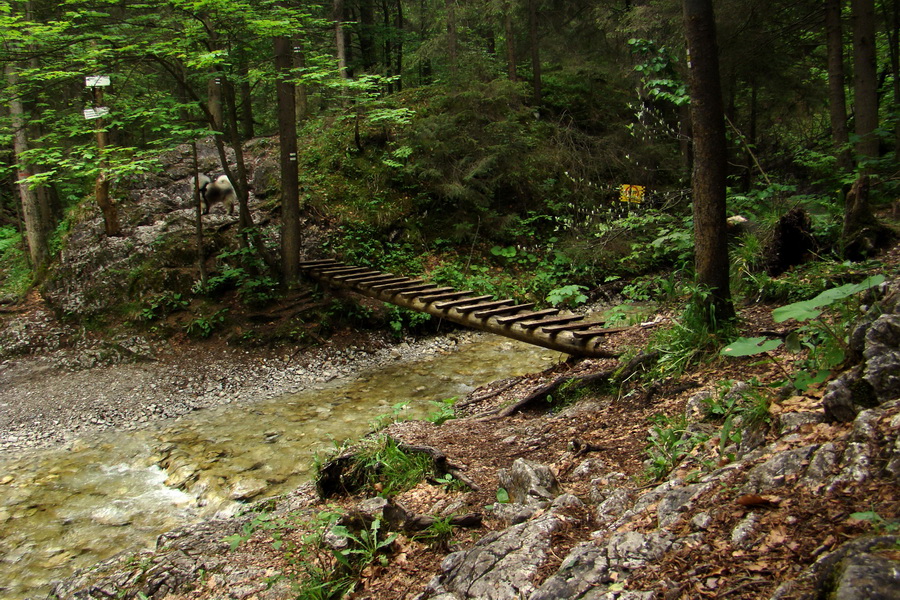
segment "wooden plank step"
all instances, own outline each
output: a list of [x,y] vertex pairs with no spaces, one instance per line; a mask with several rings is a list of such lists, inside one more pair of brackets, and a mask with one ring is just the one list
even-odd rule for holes
[[509,306],[505,306],[493,309],[480,311],[473,314],[475,318],[488,318],[496,315],[505,314],[516,311],[533,308],[534,303],[525,303],[519,305]]
[[426,291],[432,291],[437,288],[434,284],[428,283],[422,283],[415,285],[411,286],[407,286],[398,293],[403,294],[407,294],[407,292],[411,292],[422,293]]
[[325,265],[343,264],[333,259],[319,259],[317,260],[302,261],[298,264],[300,268],[312,268]]
[[352,285],[363,285],[384,282],[388,280],[396,278],[396,275],[389,273],[376,273],[374,274],[357,276],[346,279],[345,282]]
[[345,280],[351,277],[363,275],[373,275],[380,274],[380,272],[376,270],[372,269],[367,269],[354,273],[343,273],[329,277],[334,280]]
[[469,298],[464,298],[435,304],[435,308],[443,310],[474,302],[479,302],[494,297],[490,295],[485,295]]
[[328,267],[321,269],[317,269],[320,275],[331,275],[349,273],[356,273],[370,270],[371,269],[360,267],[351,267],[347,266],[333,267],[328,266]]
[[581,320],[585,317],[581,315],[568,315],[553,318],[541,319],[519,322],[519,325],[524,328],[533,328],[545,325],[557,325]]
[[471,295],[474,292],[470,291],[457,291],[435,294],[428,294],[417,298],[417,300],[428,303],[443,300],[458,298]]
[[505,299],[505,300],[457,306],[454,309],[460,312],[465,313],[493,308],[513,303],[516,301],[509,299]]
[[529,311],[528,313],[506,317],[501,317],[497,318],[497,323],[504,325],[510,324],[522,321],[526,321],[532,319],[537,319],[544,316],[554,315],[558,313],[558,309],[544,309],[544,310],[533,312]]
[[411,280],[409,277],[397,276],[389,280],[370,286],[370,289],[377,290],[383,289],[387,288],[396,284],[408,283],[412,281],[421,282],[421,280]]
[[378,291],[391,292],[398,291],[421,285],[424,281],[420,279],[414,279],[404,278],[405,280],[401,280],[395,283],[389,283],[387,282],[371,286],[371,290]]
[[591,328],[602,327],[603,322],[585,322],[569,324],[557,325],[542,328],[543,333],[556,333],[566,331],[574,331]]
[[612,334],[629,330],[633,327],[615,327],[611,328],[599,328],[573,332],[573,336],[579,339]]
[[432,284],[432,289],[428,289],[418,290],[413,289],[405,291],[400,292],[400,296],[412,296],[416,299],[415,297],[422,295],[428,295],[441,293],[445,292],[456,291],[451,287],[437,287]]

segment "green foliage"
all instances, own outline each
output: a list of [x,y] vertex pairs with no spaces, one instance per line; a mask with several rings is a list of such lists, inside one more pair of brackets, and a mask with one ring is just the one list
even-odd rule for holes
[[408,402],[400,402],[393,405],[390,413],[379,415],[370,425],[373,431],[377,432],[393,424],[404,420],[401,416],[407,409],[409,404]]
[[873,530],[879,534],[896,534],[900,529],[900,520],[896,519],[885,519],[874,511],[863,511],[850,514],[849,518],[855,520],[869,523]]
[[437,518],[426,528],[414,536],[413,539],[423,542],[432,548],[436,549],[443,552],[449,550],[449,543],[452,538],[454,529],[451,523],[451,517]]
[[336,525],[331,528],[332,534],[349,542],[349,548],[334,551],[335,558],[346,568],[354,573],[360,573],[364,568],[377,561],[383,566],[387,566],[387,559],[384,554],[397,538],[397,533],[391,533],[383,537],[380,533],[382,521],[376,517],[367,528],[363,528],[355,533],[350,531],[346,526]]
[[24,243],[21,235],[11,226],[0,227],[0,295],[11,295],[18,298],[24,297],[32,283],[33,274],[29,264],[28,257],[23,248]]
[[415,311],[394,305],[385,304],[387,319],[388,324],[393,335],[397,339],[402,339],[404,331],[415,332],[421,330],[424,325],[432,321],[432,316],[426,313]]
[[650,418],[651,427],[647,445],[645,450],[648,456],[645,466],[647,477],[653,481],[659,481],[666,477],[689,451],[703,440],[699,437],[686,435],[687,422],[683,415],[671,417],[662,414],[658,414]]
[[420,274],[423,268],[422,253],[418,251],[409,242],[393,242],[385,240],[389,232],[379,230],[374,224],[359,221],[357,222],[348,221],[341,225],[337,233],[326,242],[326,249],[340,256],[349,264],[375,268],[409,276]]
[[[844,301],[866,290],[879,285],[885,281],[884,275],[875,275],[855,284],[847,284],[825,290],[812,299],[793,303],[773,310],[773,318],[777,323],[792,319],[803,322],[811,321],[790,334],[784,342],[787,349],[796,354],[806,350],[807,354],[805,359],[797,361],[795,373],[789,374],[770,352],[780,347],[783,341],[761,337],[739,337],[722,349],[721,354],[725,356],[740,357],[764,355],[781,369],[795,388],[804,392],[810,385],[825,381],[832,371],[844,363],[848,346],[848,331],[855,315],[850,306]],[[837,317],[830,321],[822,316],[826,309],[835,310]]]
[[780,323],[789,319],[794,319],[798,321],[805,321],[818,318],[822,312],[822,308],[829,307],[839,301],[881,284],[886,278],[882,275],[868,277],[858,284],[847,284],[824,291],[810,300],[793,303],[773,310],[772,316],[776,323]]
[[504,488],[501,487],[497,489],[496,498],[497,502],[502,504],[506,504],[510,502],[510,497],[508,491]]
[[654,370],[654,375],[663,377],[682,373],[690,366],[715,355],[724,340],[733,337],[734,326],[733,322],[720,322],[716,317],[713,304],[709,302],[710,292],[699,285],[685,286],[691,295],[680,318],[674,319],[671,327],[661,330],[653,336],[651,345],[660,351],[660,357]]
[[582,292],[588,288],[578,285],[567,285],[550,291],[546,298],[547,302],[554,307],[562,305],[569,307],[573,307],[581,305],[588,301],[588,297]]
[[175,312],[187,309],[191,302],[182,294],[173,292],[166,292],[148,300],[141,312],[141,318],[145,321],[155,321]]
[[431,404],[436,407],[436,411],[428,415],[427,420],[436,425],[441,425],[447,421],[456,418],[454,405],[458,398],[459,397],[451,397],[438,402],[433,400]]
[[204,293],[210,295],[223,292],[229,289],[236,289],[238,297],[243,303],[251,307],[263,305],[277,297],[279,282],[275,276],[268,274],[266,265],[251,248],[240,248],[235,250],[228,250],[221,253],[217,256],[217,260],[220,265],[219,271],[209,276],[205,289],[198,280],[193,287],[194,293]]
[[205,339],[211,336],[213,332],[225,324],[228,311],[226,307],[206,316],[197,316],[187,323],[184,327],[184,331],[190,336],[196,338]]
[[348,472],[347,478],[355,482],[361,487],[373,492],[376,484],[380,484],[382,495],[391,496],[402,492],[413,487],[421,481],[434,474],[434,465],[430,457],[422,453],[403,451],[396,442],[388,436],[377,436],[362,441],[354,454],[352,467]]

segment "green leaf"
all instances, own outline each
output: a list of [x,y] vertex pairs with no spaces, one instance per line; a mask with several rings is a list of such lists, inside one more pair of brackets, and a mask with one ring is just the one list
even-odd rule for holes
[[818,317],[822,311],[815,308],[820,305],[814,304],[815,299],[794,303],[774,309],[772,315],[775,322],[779,323],[790,319],[794,319],[798,321],[806,321]]
[[497,502],[504,504],[509,503],[510,500],[508,492],[503,488],[498,488],[496,495]]
[[825,307],[870,288],[879,285],[885,281],[884,275],[871,276],[856,284],[847,284],[824,291],[812,299],[794,303],[773,310],[773,319],[779,323],[792,318],[798,321],[803,321],[816,318],[821,314],[820,307]]
[[722,355],[734,357],[750,356],[759,354],[773,350],[779,347],[783,343],[779,340],[773,339],[768,339],[764,337],[757,337],[749,338],[743,337],[736,340],[724,348],[721,352]]
[[801,351],[803,347],[799,334],[795,331],[789,334],[785,339],[785,346],[787,350],[793,353],[797,353]]
[[831,374],[830,370],[824,369],[818,371],[814,374],[806,371],[799,371],[793,378],[793,384],[798,391],[805,391],[812,385],[824,382]]

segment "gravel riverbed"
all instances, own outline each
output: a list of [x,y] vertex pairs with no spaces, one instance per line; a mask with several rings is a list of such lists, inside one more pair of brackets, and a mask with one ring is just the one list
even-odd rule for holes
[[[439,353],[482,334],[462,331],[399,343],[383,333],[361,333],[349,344],[333,343],[299,352],[293,349],[248,348],[190,341],[155,343],[141,336],[108,341],[92,341],[73,327],[60,324],[46,311],[34,310],[12,322],[0,332],[0,422],[0,452],[62,444],[88,432],[112,429],[130,430],[145,427],[150,421],[175,418],[195,410],[225,404],[241,405],[310,388],[375,367],[407,359]],[[74,337],[80,340],[74,344],[66,341]],[[26,347],[31,353],[21,354]]]

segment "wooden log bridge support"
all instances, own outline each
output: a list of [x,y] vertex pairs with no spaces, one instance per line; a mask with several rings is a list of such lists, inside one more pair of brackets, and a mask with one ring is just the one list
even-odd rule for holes
[[421,280],[399,276],[370,269],[350,266],[331,259],[301,262],[300,268],[312,278],[334,288],[346,289],[381,301],[424,313],[468,327],[493,333],[535,345],[577,356],[610,358],[619,355],[599,347],[601,336],[611,333],[598,328],[598,323],[587,322],[579,323],[584,317],[580,315],[559,315],[558,309],[531,310],[532,304],[516,304],[514,300],[493,301],[490,296],[477,296],[471,291],[456,291],[448,287],[440,287]]

